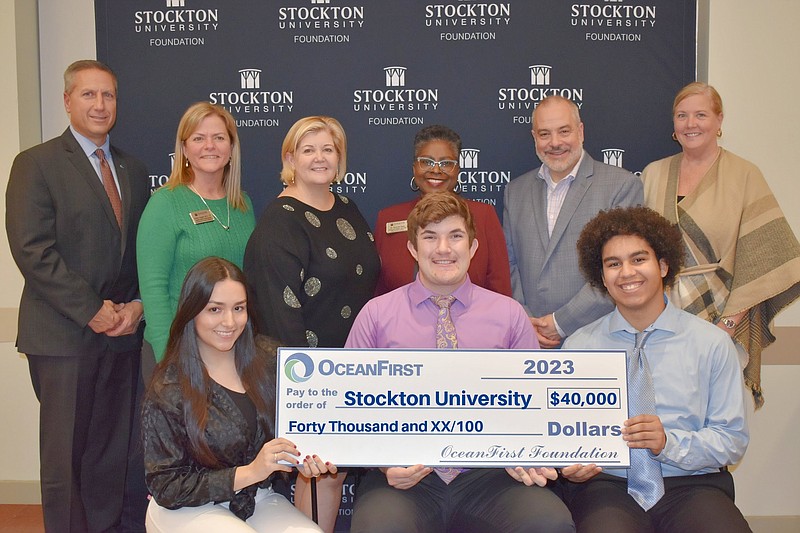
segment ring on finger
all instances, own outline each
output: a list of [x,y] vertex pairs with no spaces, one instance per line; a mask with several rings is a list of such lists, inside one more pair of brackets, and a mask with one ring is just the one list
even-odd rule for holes
[[278,463],[277,462],[277,453],[272,454],[274,455],[274,462]]

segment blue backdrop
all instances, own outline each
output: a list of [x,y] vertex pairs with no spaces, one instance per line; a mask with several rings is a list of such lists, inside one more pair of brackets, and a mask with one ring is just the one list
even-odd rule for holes
[[679,88],[695,78],[696,1],[681,0],[585,0],[581,4],[557,0],[477,1],[361,0],[96,0],[98,58],[116,70],[121,88],[115,142],[145,159],[155,188],[169,175],[176,126],[184,110],[194,101],[209,100],[225,105],[238,120],[243,154],[244,186],[253,199],[257,213],[279,192],[280,143],[293,122],[309,114],[329,114],[341,120],[349,137],[348,174],[337,190],[351,197],[371,223],[381,207],[411,199],[412,136],[420,127],[441,122],[457,130],[463,139],[461,182],[465,196],[495,204],[501,216],[502,191],[510,179],[538,165],[530,132],[530,115],[537,102],[549,94],[563,94],[579,103],[586,131],[586,148],[592,156],[638,172],[649,162],[678,151],[671,139],[671,100]]
[[[298,118],[314,114],[332,115],[341,121],[348,135],[348,172],[343,183],[333,188],[355,201],[368,221],[373,223],[380,208],[413,198],[410,188],[413,134],[424,125],[440,123],[454,128],[463,138],[460,183],[465,196],[495,205],[501,217],[503,189],[510,179],[538,165],[530,132],[530,116],[538,101],[550,94],[561,94],[578,102],[585,125],[585,147],[593,157],[638,172],[649,162],[678,151],[671,138],[671,102],[678,89],[696,78],[696,0],[520,0],[485,2],[478,0],[100,0],[95,0],[98,58],[116,70],[120,87],[117,124],[112,133],[114,142],[143,158],[150,170],[151,187],[156,188],[169,176],[176,126],[185,109],[194,101],[209,100],[226,106],[237,120],[243,153],[243,183],[258,212],[279,193],[280,147],[285,133]],[[346,484],[340,529],[347,529],[353,487]]]

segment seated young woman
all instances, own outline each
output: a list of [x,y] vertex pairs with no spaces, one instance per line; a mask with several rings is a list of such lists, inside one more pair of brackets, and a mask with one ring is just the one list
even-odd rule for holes
[[[245,282],[241,270],[227,260],[211,257],[202,260],[189,270],[181,290],[177,312],[171,327],[164,358],[156,368],[143,405],[143,433],[146,479],[152,497],[147,514],[146,527],[149,532],[320,532],[320,527],[310,520],[310,477],[319,478],[318,491],[321,521],[325,530],[332,530],[340,498],[336,467],[315,455],[302,453],[290,440],[274,437],[276,343],[266,338],[255,339],[248,311]],[[270,478],[277,472],[291,472],[294,466],[299,470],[295,495],[296,508],[271,488]]]

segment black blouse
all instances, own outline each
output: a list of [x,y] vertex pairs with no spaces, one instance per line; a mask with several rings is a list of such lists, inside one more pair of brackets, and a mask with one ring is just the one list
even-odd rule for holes
[[251,463],[265,442],[272,438],[259,423],[251,440],[247,421],[228,393],[218,384],[212,381],[206,436],[210,449],[223,466],[215,469],[205,467],[196,462],[189,453],[190,446],[182,409],[183,397],[177,378],[177,370],[172,366],[167,370],[159,397],[148,396],[145,400],[142,419],[146,481],[149,491],[160,506],[170,509],[230,501],[230,510],[244,521],[254,513],[254,497],[258,487],[270,487],[269,479],[233,493],[235,468]]
[[335,195],[334,205],[329,211],[320,211],[292,197],[279,197],[268,205],[262,214],[246,248],[244,262],[244,270],[248,280],[250,302],[256,308],[259,332],[280,340],[286,345],[300,347],[343,347],[358,311],[373,297],[380,268],[380,261],[369,226],[354,203],[345,196]]

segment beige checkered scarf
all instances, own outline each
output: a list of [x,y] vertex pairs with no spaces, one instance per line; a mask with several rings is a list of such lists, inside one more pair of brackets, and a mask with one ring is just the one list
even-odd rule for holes
[[670,297],[674,304],[713,323],[725,316],[732,316],[744,310],[749,310],[736,327],[734,338],[750,356],[744,372],[745,383],[752,391],[757,408],[763,404],[761,385],[761,354],[763,349],[774,341],[773,320],[776,314],[800,296],[800,246],[762,174],[755,165],[723,149],[696,189],[677,204],[678,175],[682,153],[648,165],[642,176],[645,186],[645,203],[679,225],[683,233],[687,256],[686,264],[671,291]]

